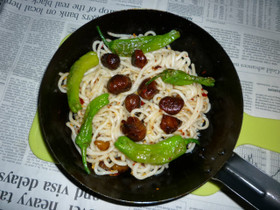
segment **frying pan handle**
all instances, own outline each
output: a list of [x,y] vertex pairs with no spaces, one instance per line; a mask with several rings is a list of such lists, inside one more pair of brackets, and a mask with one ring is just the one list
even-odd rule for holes
[[252,205],[256,208],[261,209],[280,209],[280,183],[260,171],[252,165],[243,159],[234,152],[232,156],[214,178],[216,180],[221,182],[237,194],[246,201]]

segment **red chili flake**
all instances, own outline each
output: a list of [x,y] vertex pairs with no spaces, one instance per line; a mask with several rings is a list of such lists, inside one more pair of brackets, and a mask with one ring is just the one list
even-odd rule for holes
[[143,92],[144,95],[147,91],[147,89],[144,89]]
[[203,74],[201,75],[206,74],[206,70],[204,70],[204,72],[203,70],[201,74]]
[[181,128],[179,131],[184,137],[185,133]]
[[83,104],[84,104],[84,101],[81,97],[80,99],[80,103]]
[[145,104],[142,100],[141,102],[141,106],[143,106]]
[[151,67],[153,68],[151,69],[156,70],[162,67],[159,65],[156,66]]
[[169,158],[170,162],[172,159],[170,156]]
[[202,93],[203,98],[204,97],[207,97],[207,94],[206,93]]

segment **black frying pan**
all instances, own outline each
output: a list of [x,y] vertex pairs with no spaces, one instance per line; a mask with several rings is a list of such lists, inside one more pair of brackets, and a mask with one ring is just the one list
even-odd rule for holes
[[[110,201],[129,205],[135,204],[140,205],[157,204],[173,200],[183,196],[198,188],[212,178],[219,179],[251,203],[257,207],[276,207],[280,203],[278,183],[260,172],[245,162],[232,152],[238,138],[242,122],[243,110],[243,102],[240,82],[234,67],[228,56],[219,44],[205,31],[193,23],[181,17],[165,12],[150,10],[128,10],[108,14],[89,22],[71,35],[56,52],[48,66],[42,81],[39,96],[39,119],[43,137],[49,148],[67,176],[81,187],[87,189],[95,195]],[[65,126],[69,110],[66,95],[61,93],[56,86],[59,78],[58,72],[68,72],[72,64],[82,55],[90,50],[94,40],[100,39],[96,30],[96,25],[100,26],[103,32],[109,31],[117,33],[142,33],[152,29],[158,34],[162,34],[174,29],[179,30],[182,37],[171,44],[172,48],[178,50],[186,50],[196,67],[198,75],[206,71],[205,76],[213,76],[216,80],[215,87],[207,88],[212,107],[208,115],[210,126],[207,130],[201,132],[200,140],[201,144],[191,155],[184,155],[171,163],[169,168],[159,175],[151,177],[141,181],[136,179],[127,173],[117,177],[103,176],[98,176],[93,173],[87,175],[84,170],[80,155],[76,149],[70,137],[70,129]],[[239,173],[238,169],[240,166],[248,169],[243,172]],[[263,184],[264,177],[268,185]],[[251,167],[253,171],[247,170]],[[250,173],[254,174],[253,179]]]

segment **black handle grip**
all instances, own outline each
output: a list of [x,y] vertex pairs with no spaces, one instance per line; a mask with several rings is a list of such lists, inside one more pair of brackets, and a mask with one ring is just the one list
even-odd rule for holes
[[237,194],[242,198],[253,206],[258,209],[280,209],[280,183],[268,176],[243,159],[235,153],[233,153],[232,157],[228,160],[221,170],[217,173],[213,179],[221,182]]

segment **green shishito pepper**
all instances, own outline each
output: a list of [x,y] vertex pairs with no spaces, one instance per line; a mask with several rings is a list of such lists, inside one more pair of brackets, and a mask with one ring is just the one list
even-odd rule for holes
[[131,56],[135,50],[142,50],[143,52],[144,53],[152,51],[157,50],[168,45],[180,37],[180,32],[176,30],[172,30],[166,34],[153,36],[144,36],[135,38],[127,39],[118,39],[108,42],[103,35],[99,27],[100,26],[97,26],[97,30],[101,38],[107,47],[114,53],[119,55],[120,56]]
[[199,143],[198,140],[190,138],[186,139],[178,135],[173,136],[168,138],[158,143],[149,145],[142,144],[138,144],[129,139],[128,137],[124,136],[119,137],[115,143],[115,147],[124,154],[130,159],[136,162],[143,163],[158,165],[162,165],[166,163],[170,162],[175,159],[182,155],[186,152],[187,146],[190,142]]
[[215,79],[211,77],[205,77],[190,75],[183,71],[179,70],[169,69],[167,69],[165,70],[154,77],[146,83],[146,85],[150,84],[153,81],[160,77],[161,78],[163,82],[174,85],[182,86],[184,85],[188,85],[194,83],[198,83],[202,85],[213,87],[215,83]]
[[67,91],[68,103],[70,108],[73,113],[77,113],[82,107],[79,96],[79,92],[80,84],[82,80],[84,73],[90,69],[98,65],[99,61],[98,57],[96,53],[92,51],[89,52],[82,56],[71,66],[69,74],[67,78]]
[[87,107],[84,117],[84,121],[80,129],[80,131],[76,137],[75,142],[80,148],[81,150],[82,159],[84,167],[87,173],[90,174],[90,171],[87,165],[86,154],[87,147],[88,147],[91,142],[92,134],[92,122],[93,118],[101,108],[108,104],[109,104],[109,98],[108,100],[109,94],[105,93],[101,95],[92,100]]

